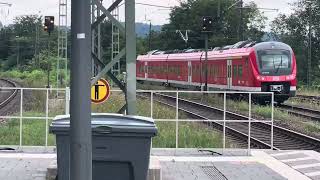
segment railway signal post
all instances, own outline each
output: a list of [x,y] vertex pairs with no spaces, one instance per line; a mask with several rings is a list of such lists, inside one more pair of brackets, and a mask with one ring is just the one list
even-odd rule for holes
[[208,91],[208,41],[209,37],[208,34],[212,32],[213,22],[213,21],[212,17],[208,16],[204,16],[202,19],[203,24],[202,27],[202,32],[204,33],[205,43],[205,84],[204,91]]

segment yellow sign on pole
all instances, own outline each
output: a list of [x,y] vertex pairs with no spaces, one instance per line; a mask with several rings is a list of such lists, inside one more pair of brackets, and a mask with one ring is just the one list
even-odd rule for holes
[[92,102],[97,104],[105,102],[109,97],[110,95],[110,86],[108,82],[104,79],[100,79],[96,84],[91,87],[91,100]]

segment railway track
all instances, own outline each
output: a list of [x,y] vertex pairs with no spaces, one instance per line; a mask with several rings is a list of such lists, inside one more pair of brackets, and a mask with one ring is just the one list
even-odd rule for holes
[[[18,92],[18,90],[8,90],[0,89],[0,111],[12,101],[17,96]],[[9,80],[5,79],[0,79],[0,85],[3,87],[16,87],[16,84],[13,82]]]
[[[308,150],[314,150],[320,152],[320,140],[294,131],[277,126],[273,126],[274,145],[274,149],[281,150],[295,150],[299,149]],[[194,118],[206,120],[212,120],[223,119],[223,110],[213,107],[194,102],[184,99],[179,99],[179,110],[186,113],[189,117]],[[262,122],[251,122],[251,142],[250,146],[253,148],[271,149],[271,123]],[[226,132],[230,137],[230,135],[242,140],[242,143],[247,143],[248,137],[248,122],[244,123],[234,123],[226,123]],[[175,97],[159,94],[154,94],[154,100],[158,102],[172,107],[176,107],[176,99]],[[245,116],[237,114],[232,112],[226,111],[226,119],[233,120],[248,120],[249,118]],[[223,124],[216,122],[217,123],[210,122],[209,125],[222,131]],[[253,118],[252,121],[256,121]]]
[[279,110],[287,112],[290,114],[304,118],[306,118],[306,120],[312,120],[310,121],[320,122],[320,111],[308,108],[302,107],[292,105],[288,105],[284,104],[283,105],[279,105],[278,108]]
[[314,96],[300,95],[296,95],[295,98],[296,98],[308,101],[317,102],[319,105],[320,101],[320,96]]

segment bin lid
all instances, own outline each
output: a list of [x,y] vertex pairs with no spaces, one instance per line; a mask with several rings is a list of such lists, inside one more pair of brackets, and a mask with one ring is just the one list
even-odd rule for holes
[[[146,133],[155,134],[157,133],[157,129],[155,125],[154,120],[150,118],[138,116],[125,116],[120,114],[98,113],[92,113],[91,117],[91,124],[93,133],[109,134],[116,133]],[[70,115],[60,115],[55,117],[50,127],[50,132],[54,133],[61,132],[65,132],[69,131],[70,125]]]

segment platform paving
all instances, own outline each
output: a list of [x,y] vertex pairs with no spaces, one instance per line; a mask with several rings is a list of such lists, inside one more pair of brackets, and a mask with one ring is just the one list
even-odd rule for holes
[[43,151],[40,153],[36,151],[40,151],[36,147],[33,152],[27,153],[19,151],[0,151],[0,180],[45,180],[46,176],[47,168],[54,159],[55,159],[56,155],[52,152],[47,152]]
[[[252,150],[249,156],[247,156],[247,151],[241,150],[224,151],[224,156],[208,151],[200,151],[197,149],[181,149],[177,150],[169,149],[152,149],[151,156],[153,160],[151,163],[155,169],[160,168],[161,172],[159,175],[161,180],[211,180],[215,179],[224,180],[249,180],[253,179],[264,180],[282,180],[286,179],[299,180],[320,180],[320,154],[312,151],[284,151]],[[41,149],[35,147],[22,149],[15,151],[0,151],[0,180],[46,180],[47,169],[56,161],[56,155],[54,149],[43,148]],[[222,152],[213,149],[212,151]],[[156,166],[153,162],[157,163]]]
[[312,151],[272,151],[268,152],[269,155],[285,164],[308,177],[313,180],[320,180],[320,158],[319,153]]

